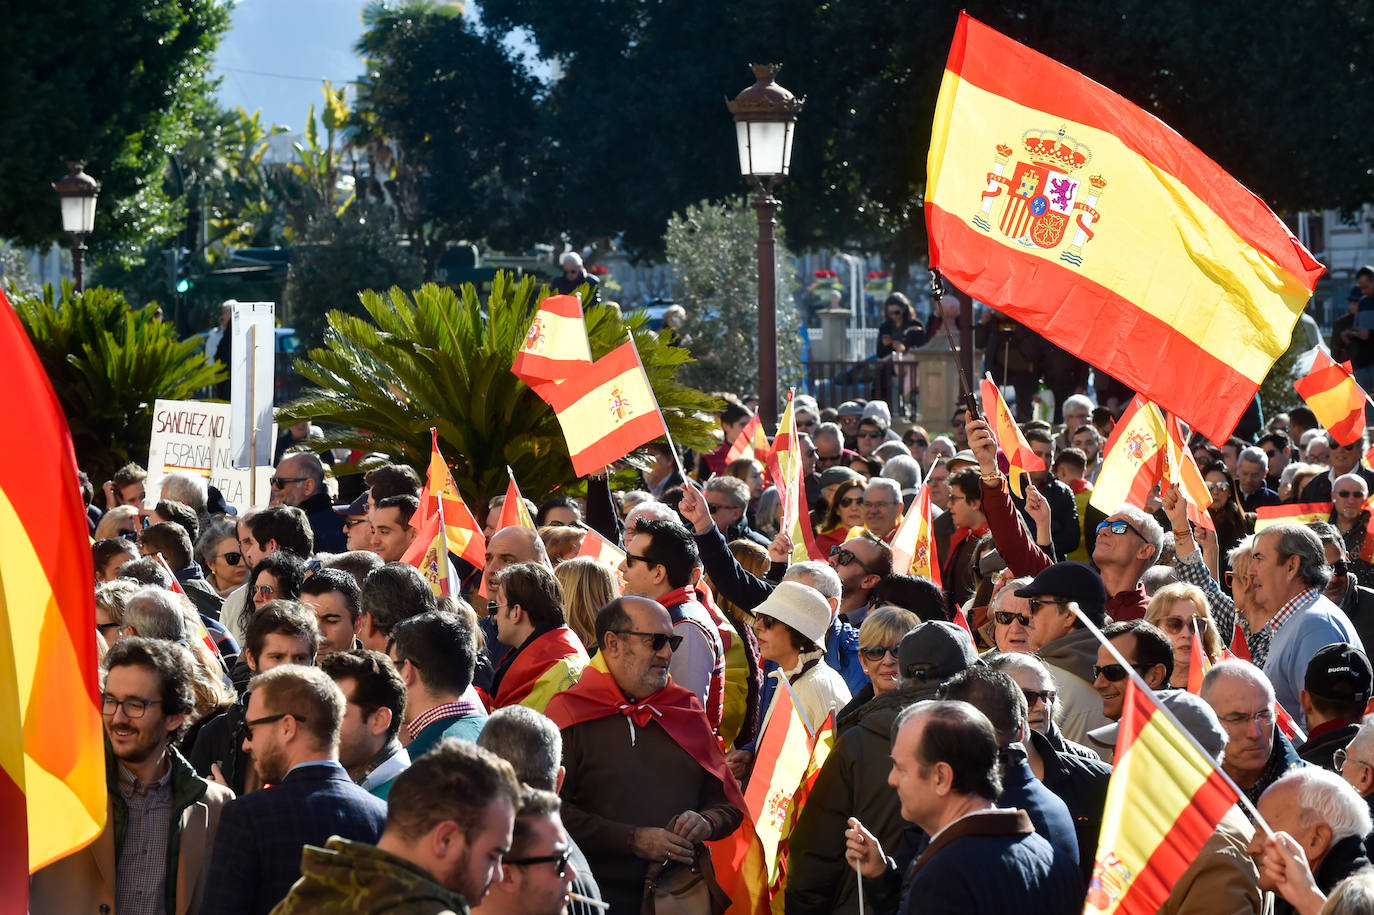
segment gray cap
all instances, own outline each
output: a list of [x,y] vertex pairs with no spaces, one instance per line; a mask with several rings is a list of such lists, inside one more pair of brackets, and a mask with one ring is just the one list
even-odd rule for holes
[[977,663],[977,655],[969,634],[959,626],[942,620],[922,622],[906,633],[899,645],[898,658],[900,675],[904,684],[929,684],[934,689],[945,680]]
[[973,466],[977,466],[978,462],[976,457],[970,449],[965,449],[957,452],[946,462],[947,466],[954,463],[965,462]]
[[846,401],[841,404],[837,410],[839,416],[862,416],[864,413],[864,406],[856,401]]
[[821,489],[850,480],[864,482],[863,476],[847,466],[829,467],[820,474],[819,482]]
[[[1182,689],[1166,689],[1154,692],[1156,700],[1170,712],[1213,760],[1220,760],[1222,752],[1227,742],[1227,736],[1211,706],[1200,698]],[[1115,747],[1119,729],[1119,722],[1089,731],[1087,736],[1091,742],[1104,747]]]

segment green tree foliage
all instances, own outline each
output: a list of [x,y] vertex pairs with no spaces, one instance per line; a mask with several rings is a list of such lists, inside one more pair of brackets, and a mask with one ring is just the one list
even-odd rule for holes
[[[687,313],[680,340],[697,360],[683,367],[683,380],[699,388],[740,394],[758,390],[758,307],[757,214],[743,197],[722,203],[704,201],[670,217],[665,238],[667,257],[684,289],[684,306]],[[801,378],[800,317],[786,271],[779,271],[777,320],[779,389],[783,392]],[[776,239],[777,264],[791,260],[781,230]]]
[[132,257],[148,239],[170,235],[185,214],[181,203],[170,198],[161,180],[169,151],[188,137],[191,111],[214,89],[208,78],[211,54],[228,21],[227,6],[218,0],[64,0],[58,3],[9,3],[0,19],[0,86],[0,122],[6,125],[5,143],[0,148],[0,223],[8,236],[24,244],[41,244],[61,237],[59,210],[50,184],[64,174],[66,161],[81,159],[103,184],[92,243],[96,257]]
[[365,313],[357,295],[364,289],[419,286],[423,278],[423,265],[410,249],[399,244],[392,213],[380,204],[356,204],[340,214],[323,214],[310,221],[305,238],[293,248],[286,289],[285,320],[294,326],[307,346],[317,345],[323,337],[331,310],[359,316]]
[[223,367],[205,362],[200,339],[179,340],[171,324],[155,319],[152,308],[131,309],[120,293],[97,287],[76,295],[69,283],[64,283],[60,301],[48,285],[41,296],[17,296],[12,303],[32,342],[66,415],[80,467],[99,481],[130,460],[146,462],[155,399],[193,399],[197,390],[224,380]]
[[426,279],[432,279],[440,256],[449,242],[485,240],[497,247],[520,247],[529,242],[529,224],[549,203],[530,197],[531,153],[538,143],[558,144],[556,137],[541,137],[536,130],[535,83],[494,33],[477,31],[454,7],[417,3],[398,7],[375,4],[365,14],[367,30],[356,48],[367,60],[367,74],[359,83],[358,109],[353,119],[371,160],[373,178],[363,190],[395,207],[403,232],[426,265]]
[[[496,276],[486,302],[471,283],[452,289],[429,284],[409,294],[396,287],[384,295],[368,290],[360,298],[370,320],[338,311],[329,313],[324,345],[297,362],[297,370],[312,385],[302,397],[279,410],[278,423],[310,420],[347,430],[327,439],[323,445],[381,451],[424,472],[430,453],[429,428],[437,427],[441,446],[463,495],[476,506],[505,491],[509,464],[527,496],[538,499],[576,482],[564,437],[552,410],[510,371],[538,301],[550,293],[530,276],[516,282],[504,271]],[[709,416],[719,402],[674,380],[679,368],[691,359],[686,350],[668,345],[645,327],[642,314],[623,319],[615,308],[602,305],[587,309],[586,322],[594,359],[604,355],[632,334],[675,442],[686,447],[711,447],[714,423]]]

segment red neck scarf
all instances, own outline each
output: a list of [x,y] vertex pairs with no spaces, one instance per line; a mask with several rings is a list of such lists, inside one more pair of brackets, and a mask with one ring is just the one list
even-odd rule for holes
[[632,743],[635,727],[644,728],[655,722],[705,770],[721,781],[730,801],[742,811],[747,809],[738,785],[729,771],[722,751],[710,729],[704,710],[692,692],[671,682],[662,689],[637,702],[628,700],[606,668],[604,659],[599,653],[586,668],[577,684],[555,695],[544,712],[561,730],[580,723],[623,714],[631,724]]
[[957,527],[950,540],[949,549],[951,557],[960,543],[971,537],[975,538],[980,538],[988,533],[989,527],[986,522],[979,527],[975,529]]

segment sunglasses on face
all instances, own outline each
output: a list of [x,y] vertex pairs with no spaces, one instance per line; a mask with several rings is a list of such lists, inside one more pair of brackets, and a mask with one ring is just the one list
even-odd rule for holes
[[1191,626],[1193,620],[1197,620],[1201,618],[1196,614],[1187,618],[1171,616],[1163,617],[1157,621],[1157,625],[1168,634],[1173,635],[1179,634]]
[[1009,625],[1014,622],[1018,622],[1024,627],[1028,627],[1031,622],[1031,618],[1019,613],[1008,611],[995,611],[993,615],[995,623],[999,625]]
[[1115,535],[1124,535],[1128,529],[1143,540],[1146,539],[1132,525],[1123,520],[1118,520],[1114,521],[1108,520],[1100,523],[1097,527],[1096,531],[1099,536],[1108,531]]
[[1356,490],[1353,491],[1345,490],[1334,492],[1335,497],[1344,499],[1349,498],[1355,498],[1362,499],[1366,497],[1364,492]]
[[709,514],[714,515],[720,512],[731,510],[735,506],[731,506],[719,504],[712,504],[708,503]]
[[1206,484],[1209,491],[1214,492],[1223,492],[1229,490],[1230,487],[1228,482],[1224,481],[1213,481]]
[[908,438],[906,443],[911,447],[926,448],[929,443],[925,439],[917,438]]
[[836,565],[844,567],[852,564],[856,564],[867,573],[873,574],[871,569],[851,551],[838,546],[832,547],[829,555]]
[[1028,710],[1035,707],[1036,703],[1043,703],[1046,707],[1053,702],[1057,694],[1055,690],[1035,690],[1023,687],[1021,690],[1026,699]]
[[886,656],[890,655],[894,661],[898,659],[898,645],[893,645],[889,646],[880,646],[860,649],[862,656],[872,663],[880,663]]
[[817,463],[821,463],[832,464],[841,460],[842,456],[840,453],[832,456],[828,455],[823,455],[817,452],[815,456]]
[[1349,572],[1349,565],[1347,560],[1341,559],[1332,564],[1332,573],[1333,577],[1346,577]]
[[527,866],[545,863],[555,863],[555,875],[561,879],[565,874],[571,851],[565,850],[559,854],[519,858],[504,858],[501,863],[505,866]]
[[228,552],[220,554],[219,558],[231,566],[237,566],[241,562],[243,557],[241,552]]
[[618,635],[624,636],[631,635],[646,639],[654,652],[659,652],[667,645],[672,651],[676,651],[681,644],[683,637],[679,635],[673,635],[662,633],[654,633],[626,630],[611,630]]
[[307,478],[291,478],[274,476],[270,478],[270,485],[275,489],[284,489],[286,485],[301,482]]
[[841,499],[837,503],[840,508],[848,508],[864,504],[862,496],[854,496]]
[[856,438],[881,438],[884,434],[875,430],[860,430],[857,434]]
[[[1094,664],[1093,671],[1093,679],[1102,678],[1110,682],[1118,682],[1126,679],[1129,675],[1128,669],[1120,664],[1114,663],[1100,666]],[[1140,673],[1148,669],[1150,665],[1132,664],[1130,666]]]
[[263,597],[270,598],[275,594],[275,587],[268,585],[256,585],[253,591],[258,595]]

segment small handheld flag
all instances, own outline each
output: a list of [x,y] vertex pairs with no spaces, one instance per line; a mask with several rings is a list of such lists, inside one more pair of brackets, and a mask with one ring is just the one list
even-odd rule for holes
[[998,445],[1000,458],[1004,459],[1008,465],[1005,470],[1011,490],[1018,498],[1022,496],[1026,479],[1031,471],[1044,471],[1046,467],[1042,459],[1035,454],[1011,415],[998,387],[989,373],[981,383],[980,388],[983,410]]
[[1330,438],[1340,445],[1347,446],[1359,441],[1365,429],[1365,406],[1368,396],[1353,377],[1351,362],[1335,363],[1323,349],[1316,352],[1310,372],[1294,383],[1294,387],[1327,431]]

